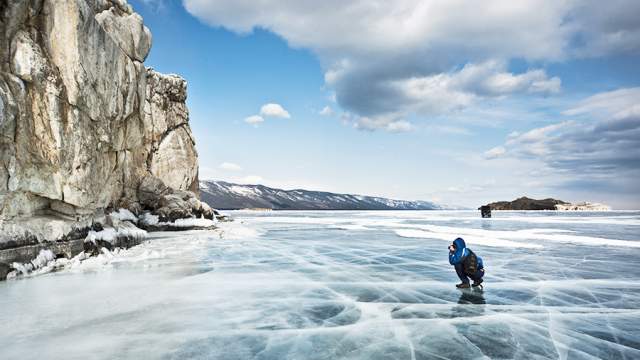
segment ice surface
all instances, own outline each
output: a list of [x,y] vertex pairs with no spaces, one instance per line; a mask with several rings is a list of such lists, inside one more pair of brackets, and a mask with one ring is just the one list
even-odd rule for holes
[[[640,212],[575,213],[495,213],[492,219],[480,219],[478,213],[445,211],[401,212],[236,212],[234,223],[221,223],[217,230],[150,234],[149,241],[128,250],[109,252],[87,259],[75,259],[59,271],[0,284],[0,358],[185,359],[548,359],[640,359],[640,249],[634,245],[640,241]],[[485,292],[455,290],[457,279],[447,260],[447,243],[454,234],[462,234],[476,253],[483,257],[487,270]]]

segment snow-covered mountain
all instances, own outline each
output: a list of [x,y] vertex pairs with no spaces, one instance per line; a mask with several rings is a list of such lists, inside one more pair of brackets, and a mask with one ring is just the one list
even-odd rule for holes
[[222,181],[200,181],[200,191],[201,199],[217,209],[265,208],[277,210],[434,210],[445,209],[445,207],[426,201],[416,201],[396,200],[377,197],[304,190],[282,190],[260,185],[243,185],[230,183]]

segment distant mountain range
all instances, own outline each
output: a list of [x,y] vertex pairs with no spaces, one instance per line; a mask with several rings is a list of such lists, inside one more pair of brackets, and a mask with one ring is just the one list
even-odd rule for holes
[[378,197],[304,190],[285,190],[272,188],[261,185],[243,185],[220,181],[200,181],[200,191],[201,199],[217,209],[232,209],[263,208],[277,210],[431,210],[454,209],[425,201],[416,201],[396,200]]

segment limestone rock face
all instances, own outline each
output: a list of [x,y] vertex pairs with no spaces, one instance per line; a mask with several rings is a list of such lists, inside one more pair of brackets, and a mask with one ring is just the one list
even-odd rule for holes
[[[175,75],[164,75],[142,65],[151,48],[151,33],[125,0],[12,0],[0,2],[0,153],[0,233],[6,241],[10,234],[25,232],[30,234],[27,238],[38,242],[59,240],[61,234],[80,227],[86,228],[105,215],[105,209],[125,207],[136,213],[145,210],[155,211],[156,205],[145,207],[138,191],[143,179],[151,178],[165,186],[166,192],[144,194],[151,198],[179,191],[198,191],[198,165],[194,139],[188,124],[188,110],[186,106],[186,81]],[[29,221],[37,223],[39,230],[45,224],[53,224],[50,219],[65,223],[55,227],[60,231],[30,231]]]
[[174,189],[197,189],[197,174],[198,170],[197,155],[194,146],[195,142],[188,123],[188,111],[185,104],[186,96],[186,81],[175,75],[162,75],[148,68],[147,89],[145,107],[145,127],[152,129],[153,148],[149,155],[148,164],[150,173],[163,180],[165,184]]

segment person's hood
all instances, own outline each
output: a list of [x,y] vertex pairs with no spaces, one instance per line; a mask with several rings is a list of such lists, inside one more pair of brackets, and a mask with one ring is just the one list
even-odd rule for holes
[[465,241],[461,238],[456,238],[453,242],[456,248],[456,251],[460,251],[466,247]]

